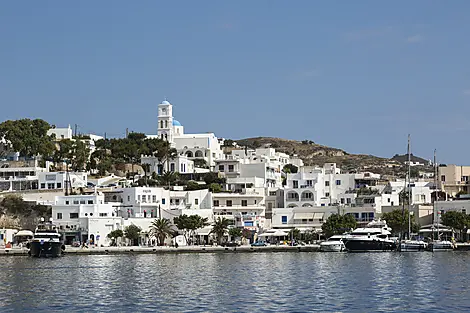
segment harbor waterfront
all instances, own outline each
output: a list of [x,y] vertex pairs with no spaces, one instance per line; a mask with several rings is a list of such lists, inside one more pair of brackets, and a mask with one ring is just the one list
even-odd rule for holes
[[[165,254],[188,253],[224,253],[231,252],[235,253],[272,252],[317,252],[321,251],[319,244],[312,244],[310,245],[293,246],[283,245],[279,245],[259,246],[255,247],[246,245],[235,247],[211,246],[188,246],[176,248],[174,247],[140,247],[136,246],[112,247],[101,247],[83,248],[67,247],[64,253],[66,255],[101,255],[124,254]],[[28,248],[9,248],[7,249],[0,249],[0,256],[28,256]],[[470,251],[470,244],[466,243],[455,243],[455,251]]]
[[88,312],[234,312],[238,311],[271,312],[466,312],[470,306],[470,293],[467,287],[470,276],[467,253],[453,252],[447,253],[271,253],[256,252],[252,253],[165,254],[109,255],[72,255],[53,259],[21,258],[3,258],[0,268],[0,312]]

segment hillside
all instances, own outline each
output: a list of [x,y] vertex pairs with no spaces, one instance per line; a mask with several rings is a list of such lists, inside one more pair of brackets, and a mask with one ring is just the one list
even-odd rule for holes
[[[430,161],[423,158],[415,156],[411,153],[410,156],[410,158],[412,162],[416,162],[424,164],[428,164],[429,162]],[[397,161],[403,163],[408,161],[408,155],[406,154],[401,155],[397,154],[393,156],[392,159]]]
[[368,155],[358,154],[351,154],[341,149],[320,145],[309,140],[299,141],[268,137],[256,137],[237,140],[234,141],[240,146],[246,146],[249,148],[270,147],[274,148],[278,151],[286,153],[290,155],[296,155],[304,161],[305,165],[317,165],[321,166],[325,163],[332,162],[337,163],[343,170],[350,171],[368,170],[383,174],[398,174],[403,166],[402,162],[395,160]]

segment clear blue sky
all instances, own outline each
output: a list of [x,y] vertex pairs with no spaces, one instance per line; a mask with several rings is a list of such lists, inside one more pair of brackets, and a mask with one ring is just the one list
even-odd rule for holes
[[59,127],[78,124],[81,132],[123,136],[126,129],[151,134],[156,133],[157,106],[166,96],[174,105],[174,114],[188,132],[215,132],[217,136],[234,139],[259,136],[273,136],[300,140],[307,139],[351,152],[390,157],[395,153],[406,153],[407,134],[411,132],[414,154],[432,159],[433,150],[438,148],[438,160],[448,163],[470,164],[470,18],[470,0],[436,1],[251,1],[5,1],[0,4],[0,89],[1,119],[42,118]]

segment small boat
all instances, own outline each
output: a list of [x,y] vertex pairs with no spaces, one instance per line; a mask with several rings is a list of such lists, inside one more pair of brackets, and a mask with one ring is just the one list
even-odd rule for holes
[[320,243],[320,251],[325,252],[341,252],[346,250],[346,248],[344,242],[342,241],[343,235],[334,235],[325,241]]
[[454,249],[454,245],[451,241],[441,240],[437,240],[429,243],[427,247],[427,251],[435,252],[444,251],[453,251]]
[[400,244],[399,249],[400,252],[417,252],[424,251],[426,250],[428,245],[425,241],[421,240],[405,240]]
[[56,226],[52,222],[52,218],[47,222],[44,221],[44,218],[41,218],[41,222],[37,226],[35,230],[33,239],[30,243],[30,248],[29,255],[35,257],[57,257],[62,255],[65,249],[65,247],[61,240],[61,236]]

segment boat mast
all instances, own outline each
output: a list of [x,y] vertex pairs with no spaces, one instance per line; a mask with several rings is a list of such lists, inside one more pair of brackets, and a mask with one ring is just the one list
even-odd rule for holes
[[408,145],[407,149],[408,155],[408,201],[408,238],[410,241],[411,237],[411,220],[410,216],[411,202],[411,186],[410,188],[411,182],[411,157],[410,138],[410,134],[408,134]]
[[[436,214],[437,216],[437,236],[438,236],[437,240],[439,240],[439,215],[437,211],[436,213],[436,202],[438,199],[438,193],[439,191],[437,183],[438,175],[438,168],[436,154],[436,148],[434,151],[434,175],[435,193],[436,195],[433,204],[433,215]],[[433,239],[434,241],[434,237],[433,235]]]

